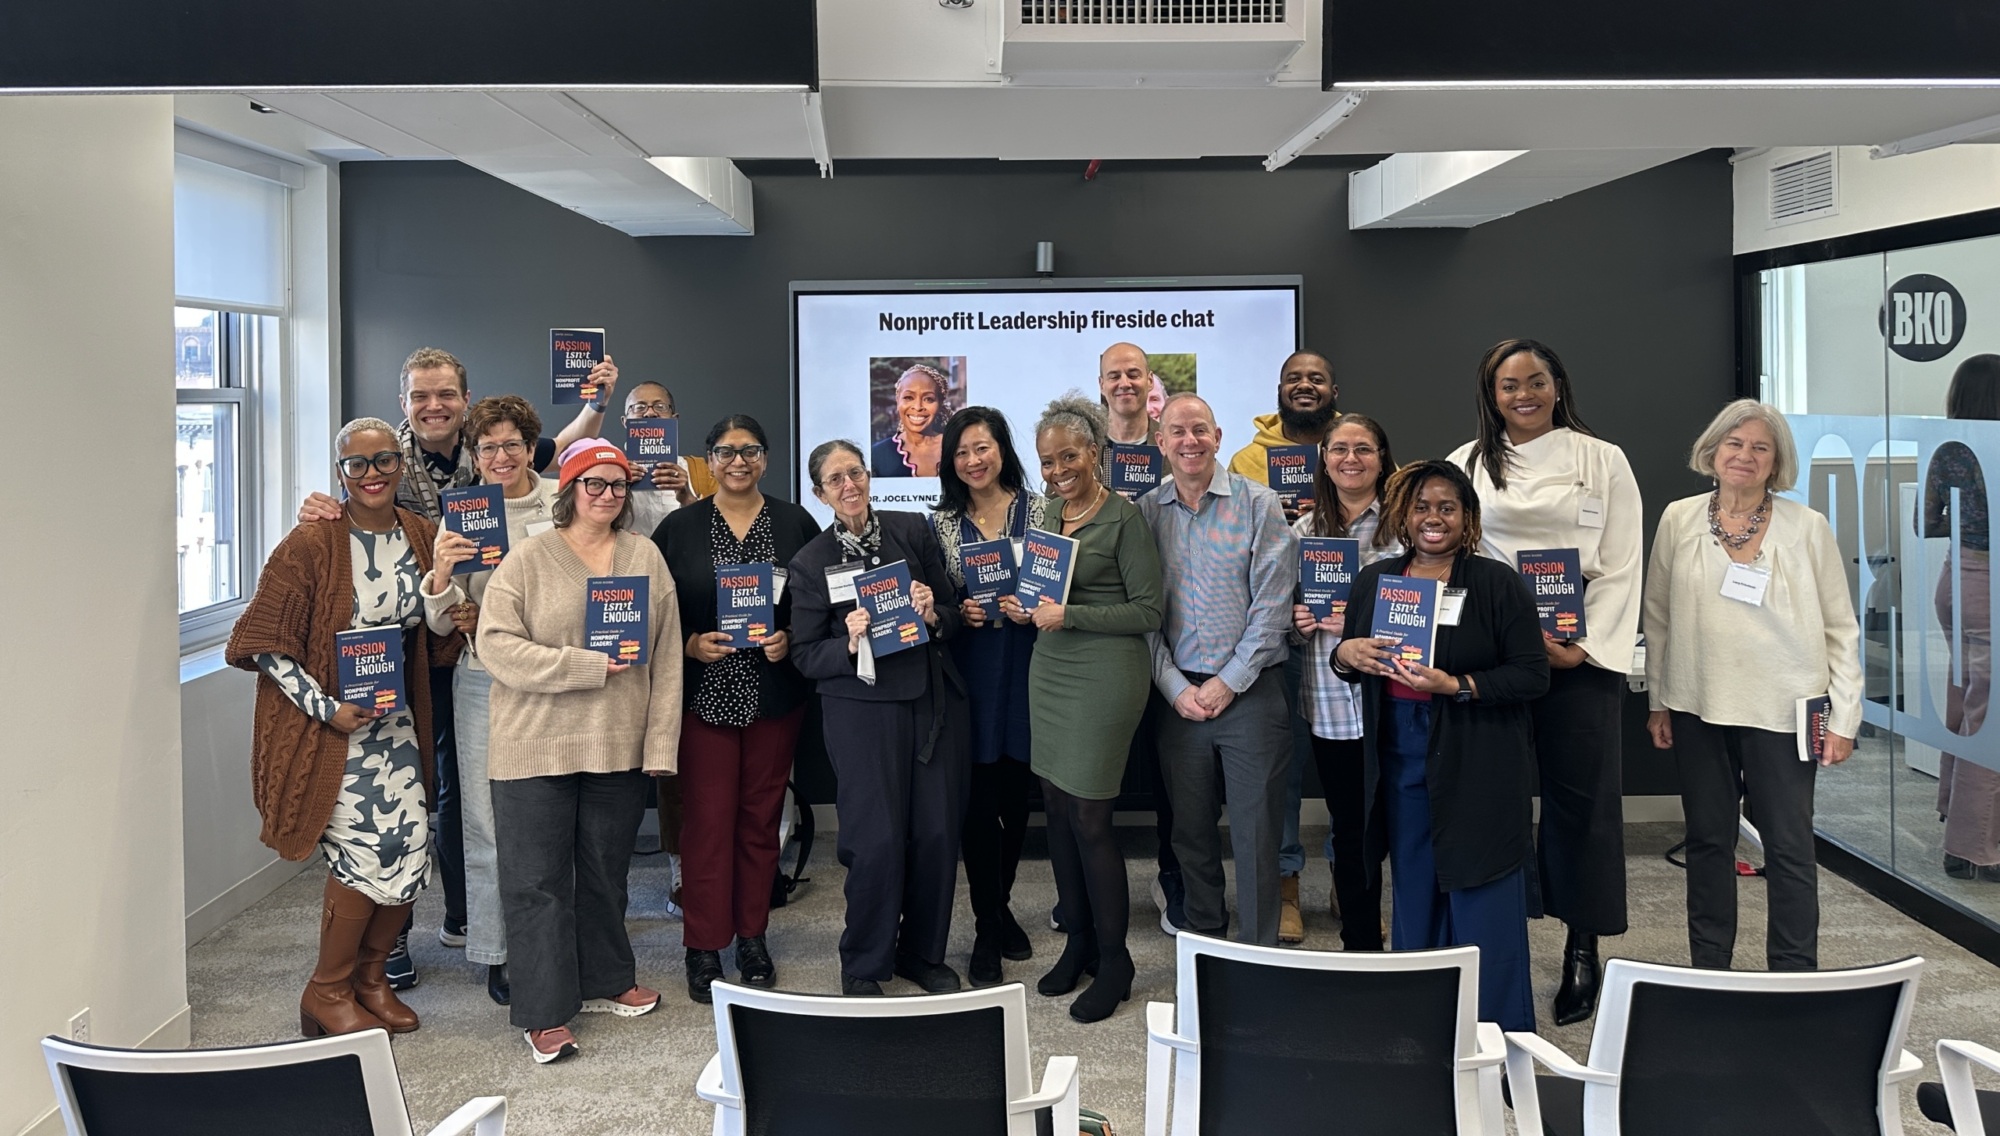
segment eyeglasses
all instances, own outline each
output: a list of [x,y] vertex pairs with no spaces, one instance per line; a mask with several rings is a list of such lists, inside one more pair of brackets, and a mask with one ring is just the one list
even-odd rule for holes
[[721,466],[731,465],[739,456],[747,462],[753,463],[766,457],[767,449],[764,445],[753,444],[740,447],[718,446],[711,448],[709,454],[714,464]]
[[846,484],[862,485],[867,482],[869,475],[866,470],[858,468],[850,472],[836,472],[825,475],[821,483],[823,488],[836,489]]
[[371,457],[356,455],[338,459],[337,466],[347,478],[357,479],[366,475],[371,468],[386,475],[400,470],[404,455],[399,451],[380,451]]
[[673,407],[671,403],[663,401],[637,402],[628,405],[628,416],[635,416],[643,414],[659,417],[673,417]]
[[1376,447],[1365,445],[1350,446],[1346,444],[1333,444],[1325,447],[1325,452],[1330,456],[1337,458],[1345,458],[1349,456],[1364,459],[1377,456],[1379,452]]
[[627,494],[631,483],[623,479],[609,481],[594,477],[584,477],[578,481],[586,494],[593,498],[601,497],[608,489],[614,498],[624,498]]
[[526,443],[518,438],[498,443],[483,443],[476,447],[476,455],[482,459],[491,459],[502,454],[511,457],[518,457],[526,452]]

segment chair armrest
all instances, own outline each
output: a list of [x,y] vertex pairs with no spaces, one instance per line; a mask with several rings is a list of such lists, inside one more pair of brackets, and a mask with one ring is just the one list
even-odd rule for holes
[[1080,1096],[1079,1060],[1073,1056],[1054,1056],[1048,1060],[1040,1089],[1029,1097],[1010,1102],[1009,1114],[1031,1113],[1042,1108],[1051,1108],[1052,1131],[1058,1134],[1079,1130]]
[[1901,1051],[1897,1065],[1884,1076],[1885,1084],[1897,1084],[1920,1075],[1925,1067],[1921,1060],[1906,1049]]
[[723,1086],[721,1053],[717,1052],[707,1063],[697,1081],[695,1091],[698,1098],[721,1106],[738,1109],[743,1108],[740,1096],[727,1092]]
[[2000,1071],[2000,1052],[1979,1044],[1954,1040],[1939,1040],[1936,1048],[1940,1071],[1955,1131],[1961,1136],[1986,1136],[1984,1124],[1976,1090],[1971,1078],[1972,1065],[1977,1064],[1994,1071]]
[[1196,1042],[1179,1036],[1174,1029],[1175,1006],[1167,1003],[1151,1002],[1147,1006],[1147,1032],[1149,1040],[1187,1053],[1197,1053],[1199,1048]]
[[1533,1033],[1508,1032],[1504,1035],[1506,1046],[1506,1080],[1510,1086],[1517,1131],[1524,1133],[1541,1133],[1545,1131],[1541,1114],[1534,1065],[1537,1060],[1557,1074],[1569,1079],[1614,1086],[1619,1082],[1616,1076],[1580,1064],[1552,1044]]
[[1474,1053],[1460,1059],[1457,1066],[1459,1071],[1469,1071],[1481,1068],[1500,1065],[1506,1060],[1507,1054],[1503,1035],[1496,1023],[1478,1022],[1476,1026]]
[[506,1116],[506,1098],[502,1096],[477,1097],[467,1102],[432,1130],[428,1136],[461,1136],[469,1132],[479,1136],[503,1136]]

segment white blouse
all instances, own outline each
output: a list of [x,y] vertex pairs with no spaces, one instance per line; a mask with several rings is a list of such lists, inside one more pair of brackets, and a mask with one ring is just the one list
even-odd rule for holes
[[[1463,445],[1447,459],[1468,472],[1481,503],[1482,554],[1515,567],[1521,550],[1576,548],[1587,585],[1584,595],[1585,635],[1576,641],[1593,665],[1624,675],[1631,671],[1640,615],[1643,556],[1643,505],[1639,489],[1622,448],[1563,427],[1511,449],[1515,460],[1505,471],[1506,489],[1496,489],[1482,463],[1473,470],[1475,442]],[[1579,523],[1586,501],[1595,501],[1601,528]]]
[[1688,712],[1711,724],[1796,733],[1796,700],[1831,695],[1830,733],[1855,738],[1861,719],[1862,674],[1855,606],[1835,536],[1823,515],[1792,500],[1776,497],[1754,567],[1770,572],[1761,606],[1722,596],[1721,590],[1731,559],[1709,529],[1706,493],[1670,503],[1656,533],[1644,598],[1650,709]]

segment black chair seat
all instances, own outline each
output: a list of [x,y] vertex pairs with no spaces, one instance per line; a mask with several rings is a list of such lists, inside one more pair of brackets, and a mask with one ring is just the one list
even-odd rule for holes
[[[1937,1082],[1925,1082],[1918,1086],[1916,1099],[1921,1113],[1933,1122],[1951,1127],[1951,1118],[1946,1092],[1943,1085]],[[1983,1090],[1977,1090],[1979,1113],[1988,1132],[2000,1132],[2000,1092]]]

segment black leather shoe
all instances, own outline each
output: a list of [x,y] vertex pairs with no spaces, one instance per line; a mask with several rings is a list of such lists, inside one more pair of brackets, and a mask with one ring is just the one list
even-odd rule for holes
[[760,935],[754,937],[739,939],[736,952],[740,981],[746,985],[763,988],[772,988],[775,984],[775,968],[767,947],[765,937]]
[[1128,952],[1121,950],[1116,955],[1103,958],[1094,980],[1085,992],[1077,997],[1069,1009],[1070,1016],[1078,1022],[1091,1023],[1106,1019],[1114,1013],[1120,1003],[1129,999],[1135,974],[1134,964]]
[[959,991],[962,985],[960,976],[947,965],[940,963],[931,963],[912,956],[899,955],[894,966],[894,974],[917,984],[927,993],[947,993]]
[[1033,958],[1032,944],[1027,934],[1014,917],[1009,909],[1003,907],[1001,911],[1000,952],[1002,958],[1013,961],[1024,961]]
[[1074,990],[1085,972],[1094,976],[1098,971],[1098,957],[1093,935],[1074,934],[1069,937],[1063,952],[1054,966],[1037,984],[1039,994],[1051,997],[1067,994]]
[[511,1002],[511,988],[504,964],[494,964],[487,967],[487,991],[490,997],[497,1005],[506,1006]]
[[1599,964],[1596,935],[1579,932],[1571,929],[1564,952],[1563,976],[1553,1004],[1555,1023],[1560,1026],[1572,1025],[1590,1018],[1594,1013],[1599,994],[1601,974]]
[[712,1004],[712,984],[724,977],[719,951],[700,950],[689,948],[685,954],[685,967],[689,995],[692,1001],[703,1004]]
[[999,984],[1003,979],[1001,961],[1002,955],[997,936],[979,935],[975,940],[970,959],[968,977],[972,987],[985,987]]
[[884,994],[879,982],[842,974],[842,995],[852,997],[878,997]]

